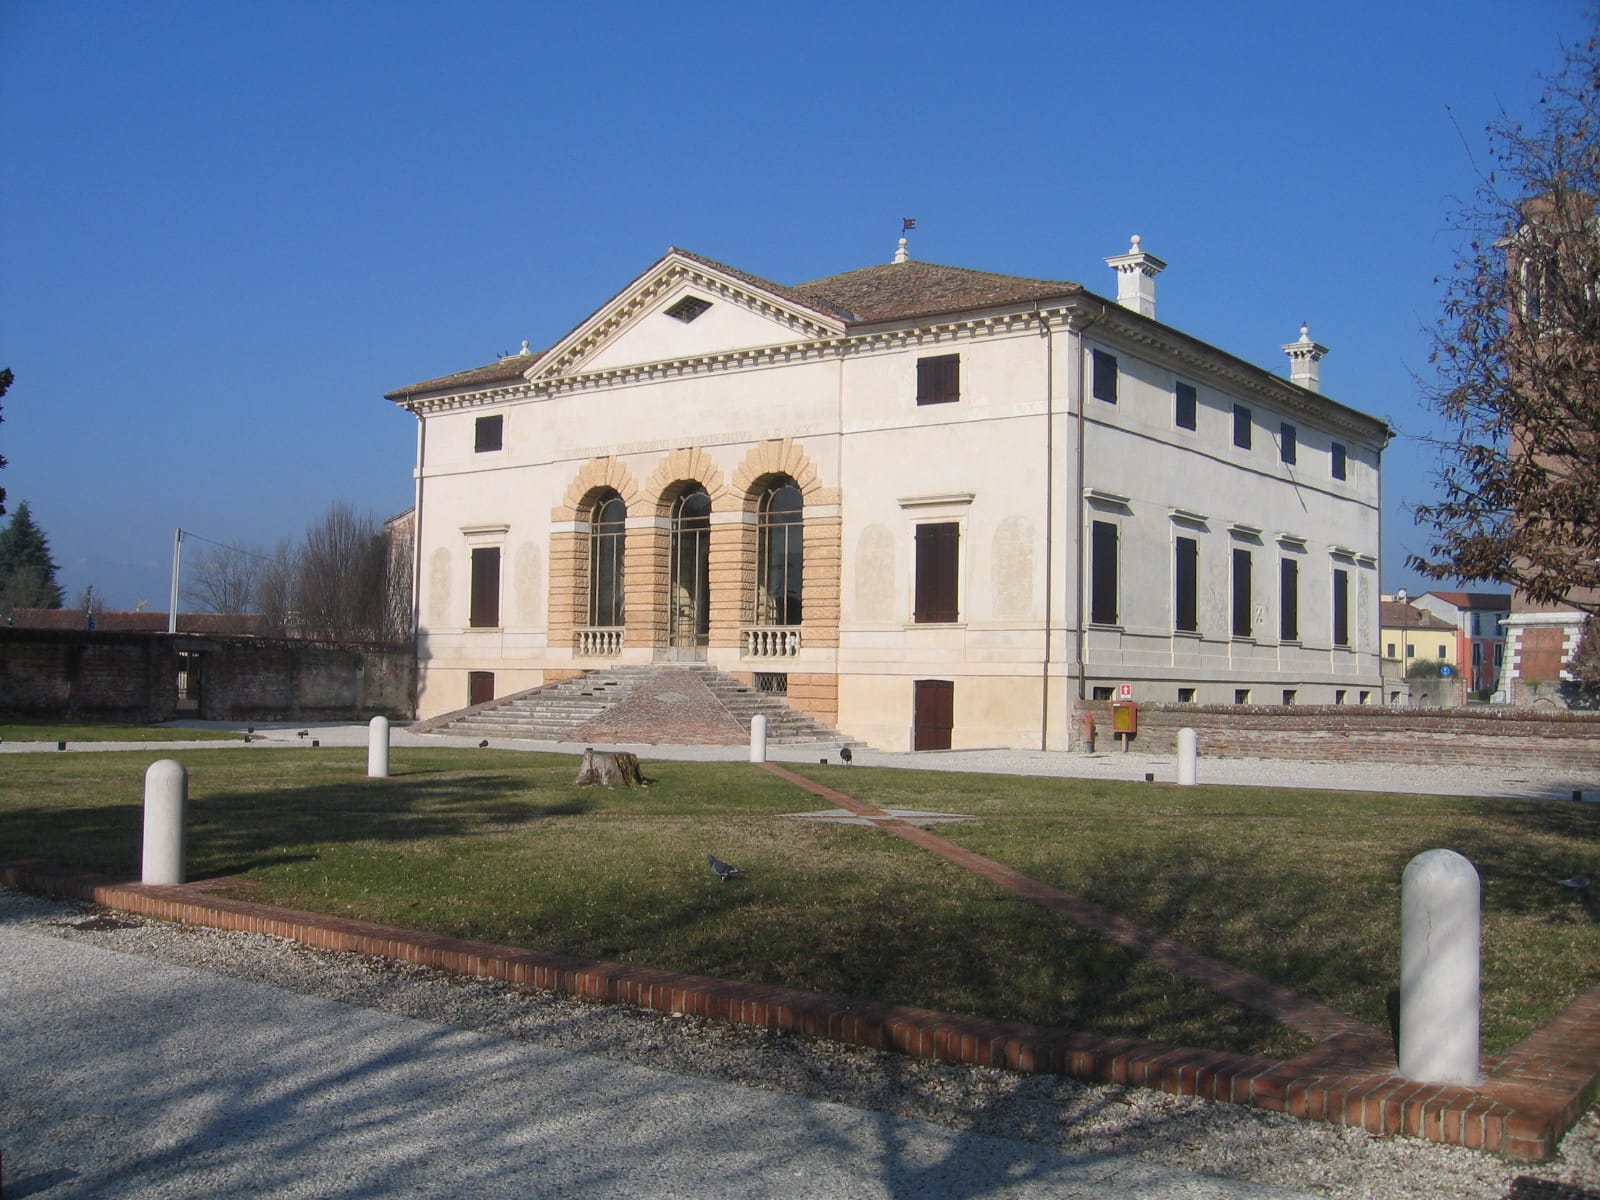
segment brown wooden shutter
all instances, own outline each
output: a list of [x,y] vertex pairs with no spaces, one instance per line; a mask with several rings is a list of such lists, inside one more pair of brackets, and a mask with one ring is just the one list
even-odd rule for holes
[[1295,559],[1285,558],[1281,560],[1280,581],[1280,638],[1284,641],[1295,641],[1299,640],[1298,617],[1298,565]]
[[917,401],[918,405],[956,402],[959,398],[959,353],[919,358],[917,362]]
[[500,625],[499,607],[501,550],[497,547],[473,549],[471,553],[471,591],[470,626],[476,628],[494,628]]
[[958,618],[959,524],[953,523],[922,524],[916,527],[915,606],[914,621],[920,623],[955,622]]
[[1175,548],[1175,627],[1178,631],[1193,632],[1198,631],[1198,540],[1193,538],[1177,537]]
[[1091,530],[1091,553],[1090,620],[1092,624],[1115,625],[1118,621],[1118,529],[1114,523],[1094,521]]

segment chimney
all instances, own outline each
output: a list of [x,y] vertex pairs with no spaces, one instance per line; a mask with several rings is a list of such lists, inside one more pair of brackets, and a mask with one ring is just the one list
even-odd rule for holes
[[1328,348],[1310,339],[1308,325],[1302,324],[1299,339],[1282,347],[1289,357],[1291,365],[1291,382],[1315,392],[1320,392],[1320,361],[1329,352]]
[[1117,274],[1118,285],[1117,300],[1121,306],[1152,318],[1155,314],[1155,276],[1167,267],[1166,262],[1141,250],[1141,237],[1133,235],[1128,253],[1107,258],[1106,262]]

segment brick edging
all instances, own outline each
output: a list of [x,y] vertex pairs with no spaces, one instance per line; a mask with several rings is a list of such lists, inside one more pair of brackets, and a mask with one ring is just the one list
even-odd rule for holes
[[[100,877],[29,863],[0,863],[0,884],[41,895],[82,900],[147,917],[291,939],[316,948],[378,956],[447,972],[600,1001],[711,1018],[944,1061],[1066,1076],[1093,1083],[1117,1083],[1248,1106],[1386,1135],[1400,1133],[1534,1161],[1550,1158],[1559,1140],[1595,1098],[1600,1068],[1586,1064],[1561,1073],[1519,1070],[1514,1079],[1495,1079],[1476,1089],[1415,1083],[1391,1073],[1341,1071],[1338,1067],[1177,1046],[881,1003],[532,951],[211,896],[193,887],[110,882]],[[1594,989],[1551,1024],[1558,1039],[1576,1036],[1593,1057],[1600,1030],[1591,1018],[1600,1010],[1600,989]],[[1534,1034],[1520,1059],[1543,1059]]]

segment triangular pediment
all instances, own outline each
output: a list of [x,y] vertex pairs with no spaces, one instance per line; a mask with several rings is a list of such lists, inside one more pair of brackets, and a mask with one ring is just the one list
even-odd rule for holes
[[779,286],[674,248],[548,351],[528,371],[526,377],[534,383],[602,371],[730,353],[837,336],[845,331],[842,317],[808,303]]

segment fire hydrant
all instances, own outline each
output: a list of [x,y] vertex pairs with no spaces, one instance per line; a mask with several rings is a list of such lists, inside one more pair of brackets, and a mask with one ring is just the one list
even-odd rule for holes
[[1091,712],[1084,712],[1082,716],[1081,731],[1081,739],[1084,752],[1093,754],[1095,747],[1095,735],[1096,731],[1094,717]]

